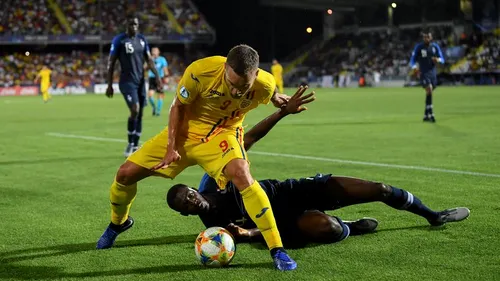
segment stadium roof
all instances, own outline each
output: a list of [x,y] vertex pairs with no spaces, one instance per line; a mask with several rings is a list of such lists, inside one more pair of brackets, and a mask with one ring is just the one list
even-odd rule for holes
[[357,7],[364,7],[385,4],[389,5],[393,2],[397,3],[414,4],[419,4],[422,0],[306,0],[308,1],[300,0],[262,0],[259,2],[263,5],[287,7],[304,8],[322,10],[330,8],[339,11],[346,11],[353,10]]

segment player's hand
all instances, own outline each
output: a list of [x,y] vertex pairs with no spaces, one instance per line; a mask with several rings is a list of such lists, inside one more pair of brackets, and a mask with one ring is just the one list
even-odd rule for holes
[[232,223],[230,223],[226,228],[233,236],[233,237],[237,239],[246,238],[250,238],[250,233],[248,230],[238,226]]
[[272,100],[271,100],[272,102],[275,107],[279,108],[286,104],[291,97],[285,94],[275,93],[273,96]]
[[161,79],[160,78],[156,78],[157,87],[157,91],[161,93],[163,93],[163,83]]
[[438,63],[439,59],[436,57],[432,57],[432,61],[435,63]]
[[106,90],[106,93],[105,93],[108,98],[112,98],[114,93],[113,87],[112,86],[108,86]]
[[282,108],[286,113],[291,114],[296,114],[301,112],[308,109],[304,106],[303,105],[311,102],[315,100],[314,91],[304,96],[303,95],[304,93],[308,88],[307,84],[306,86],[300,86],[295,94],[288,100],[287,104],[283,105]]
[[181,157],[177,150],[168,148],[167,151],[167,152],[161,162],[154,166],[149,170],[154,171],[161,169],[164,169],[168,167],[170,164],[180,160],[182,158]]

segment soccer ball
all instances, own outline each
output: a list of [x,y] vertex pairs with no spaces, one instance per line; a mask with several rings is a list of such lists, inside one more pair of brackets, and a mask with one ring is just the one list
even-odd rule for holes
[[236,252],[235,243],[233,237],[226,229],[219,227],[210,227],[199,234],[195,242],[195,253],[200,262],[207,267],[220,267],[227,266],[232,260]]

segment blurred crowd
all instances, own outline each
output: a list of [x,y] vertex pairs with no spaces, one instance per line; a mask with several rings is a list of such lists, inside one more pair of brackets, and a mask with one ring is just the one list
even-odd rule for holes
[[47,4],[45,0],[2,0],[0,4],[0,35],[4,34],[11,35],[18,35],[22,34],[39,35],[50,33],[51,34],[62,34],[63,30],[57,19]]
[[451,73],[481,72],[500,71],[500,59],[499,55],[500,49],[500,34],[492,33],[488,33],[486,34],[475,34],[466,40],[462,42],[465,49],[464,56],[464,60],[455,67],[450,70]]
[[[16,53],[0,56],[0,87],[6,87],[16,85],[34,85],[33,81],[36,75],[43,65],[48,66],[53,72],[52,83],[54,87],[63,87],[67,85],[89,87],[97,83],[106,83],[106,73],[107,54],[101,59],[99,53],[93,53],[81,51],[74,51],[70,53],[46,53],[36,54]],[[176,54],[170,53],[163,54],[169,63],[168,67],[174,82],[176,78],[181,76],[186,66],[186,62],[183,58]],[[114,82],[118,82],[120,70],[120,65],[118,61],[115,68]]]
[[[173,24],[169,19],[163,7],[168,7],[185,33],[205,33],[210,31],[209,25],[190,0],[152,0],[148,1],[134,0],[55,0],[63,17],[72,30],[72,34],[87,35],[108,34],[115,34],[124,30],[124,21],[127,14],[133,13],[137,15],[140,21],[141,31],[145,34],[155,34],[155,35],[176,33],[177,31]],[[47,0],[3,0],[0,4],[0,35],[38,35],[47,34],[56,35],[67,34],[64,22],[60,22],[55,11],[51,8]]]
[[[400,77],[404,79],[410,72],[409,60],[414,46],[422,40],[420,27],[416,28],[396,29],[390,30],[383,28],[378,31],[373,31],[358,33],[340,34],[328,41],[321,44],[316,44],[311,50],[306,60],[299,66],[300,70],[291,76],[288,80],[295,81],[300,80],[307,83],[316,82],[324,75],[332,75],[336,77],[363,77],[367,76],[369,80],[378,80],[382,77]],[[500,37],[494,34],[482,35],[474,33],[469,35],[463,34],[454,34],[452,26],[437,26],[430,29],[436,42],[440,47],[446,59],[446,63],[438,66],[438,72],[450,72],[451,65],[459,65],[460,60],[465,63],[455,73],[461,73],[475,71],[498,71],[499,63],[498,51],[499,52]],[[348,79],[340,79],[344,82]]]
[[[314,76],[319,76],[325,73],[336,73],[348,71],[355,72],[372,72],[376,71],[385,76],[397,76],[406,75],[409,70],[409,63],[411,51],[415,45],[421,38],[420,33],[422,28],[416,28],[412,29],[396,30],[390,31],[384,30],[355,34],[340,34],[321,46],[317,46],[310,54],[310,55],[303,65],[309,67],[308,72],[312,71]],[[435,40],[441,47],[444,53],[454,39],[450,36],[452,28],[444,26],[435,29],[433,33]]]

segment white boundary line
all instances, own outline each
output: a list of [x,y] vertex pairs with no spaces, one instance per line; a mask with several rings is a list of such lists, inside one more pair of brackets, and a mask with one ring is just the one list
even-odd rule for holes
[[[500,178],[500,174],[494,174],[477,172],[445,169],[408,165],[390,164],[371,162],[347,160],[330,158],[289,154],[254,151],[249,151],[249,153],[259,155],[271,156],[289,158],[318,161],[336,163],[355,165],[379,167],[425,171],[445,173],[476,176]],[[45,135],[56,137],[65,138],[70,138],[88,140],[106,142],[115,142],[126,143],[126,139],[120,139],[99,137],[68,134],[50,132]]]

